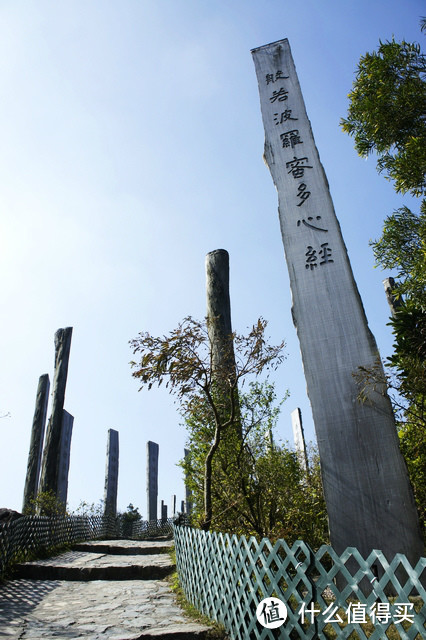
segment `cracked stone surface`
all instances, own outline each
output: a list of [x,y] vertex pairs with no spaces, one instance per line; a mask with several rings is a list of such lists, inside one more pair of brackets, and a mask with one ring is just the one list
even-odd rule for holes
[[189,621],[174,601],[174,597],[167,582],[154,580],[73,582],[57,581],[38,581],[21,579],[8,582],[0,587],[0,638],[13,640],[82,638],[93,640],[135,640],[139,638],[160,637],[174,637],[202,638],[209,628]]
[[139,541],[135,544],[134,540],[108,540],[104,541],[90,541],[73,545],[73,550],[80,551],[85,551],[99,553],[106,553],[116,555],[120,555],[124,554],[133,555],[163,553],[168,552],[173,545],[173,540],[153,540]]
[[[116,554],[87,552],[76,550],[51,558],[23,564],[20,571],[34,572],[37,579],[18,577],[0,584],[0,640],[62,640],[80,638],[91,640],[148,640],[152,638],[162,638],[166,640],[180,640],[207,637],[209,627],[188,620],[176,603],[168,582],[152,577],[152,572],[161,571],[166,576],[175,568],[168,554],[157,553],[167,542],[106,541],[89,545],[93,550],[108,549],[113,544]],[[68,579],[50,579],[46,576],[51,571],[67,574]],[[137,579],[130,579],[133,571],[138,571]],[[94,579],[97,573],[102,574],[102,579]],[[145,555],[149,546],[151,554]],[[76,580],[76,574],[84,577]]]
[[112,555],[104,553],[94,553],[79,551],[70,551],[55,557],[16,565],[16,575],[20,578],[44,579],[83,580],[98,580],[105,579],[109,580],[142,578],[143,579],[160,579],[170,574],[173,570],[174,566],[168,554],[158,553],[148,555],[128,554]]

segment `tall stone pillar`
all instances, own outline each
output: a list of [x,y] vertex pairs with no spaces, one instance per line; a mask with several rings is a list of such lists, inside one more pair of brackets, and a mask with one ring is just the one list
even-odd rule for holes
[[22,511],[30,508],[31,502],[37,496],[41,464],[44,437],[50,386],[49,374],[43,374],[39,379],[36,398],[35,410],[33,419],[25,485],[24,490],[23,506]]
[[332,545],[339,554],[348,546],[355,546],[366,558],[372,549],[382,549],[389,561],[396,553],[404,553],[414,565],[423,549],[416,509],[405,463],[400,452],[391,405],[385,389],[371,389],[367,401],[360,404],[355,374],[360,366],[369,369],[377,363],[378,352],[374,337],[369,329],[329,191],[328,184],[314,141],[287,39],[253,50],[265,133],[265,158],[278,192],[279,216],[293,299],[292,312],[300,343],[308,393],[312,407],[321,463]]
[[300,408],[297,408],[291,412],[291,418],[294,442],[298,458],[302,466],[307,473],[308,471],[308,460],[303,428],[301,411]]
[[113,429],[108,429],[108,433],[106,459],[105,479],[104,492],[104,511],[105,515],[110,515],[115,517],[117,512],[118,477],[119,465],[119,432]]
[[149,440],[147,443],[147,518],[149,521],[153,520],[157,520],[158,481],[158,469],[159,445]]
[[61,436],[59,460],[58,487],[57,496],[60,501],[66,506],[68,490],[68,480],[70,460],[70,454],[72,433],[73,427],[74,417],[65,410],[63,412],[63,418]]
[[72,333],[72,328],[68,327],[63,329],[59,329],[55,334],[55,370],[53,384],[53,398],[51,415],[49,419],[43,457],[40,484],[40,491],[44,492],[51,490],[58,496],[58,482],[60,447],[65,393]]
[[162,524],[164,524],[167,522],[168,514],[168,510],[167,503],[166,505],[162,499],[161,504],[161,516]]
[[177,495],[173,494],[171,500],[171,517],[175,517],[176,515],[176,496]]

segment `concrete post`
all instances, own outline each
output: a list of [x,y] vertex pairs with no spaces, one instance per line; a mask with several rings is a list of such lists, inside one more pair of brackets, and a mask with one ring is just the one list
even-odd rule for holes
[[149,521],[153,520],[157,520],[158,481],[158,469],[159,445],[149,440],[147,443],[147,518]]
[[37,496],[41,464],[44,437],[48,403],[50,383],[48,374],[43,374],[39,379],[37,391],[35,409],[32,426],[30,446],[29,452],[22,510],[24,512],[31,507],[31,501]]
[[113,429],[108,429],[108,433],[106,457],[105,479],[104,492],[104,511],[105,515],[116,516],[117,510],[118,479],[119,465],[119,432]]
[[53,396],[51,416],[48,423],[45,446],[43,456],[40,484],[40,491],[45,492],[51,490],[58,496],[58,481],[60,448],[63,414],[66,384],[67,380],[68,366],[72,333],[72,327],[58,330],[55,334],[55,371],[53,383]]
[[365,558],[374,549],[381,549],[390,561],[396,553],[404,553],[414,566],[424,551],[417,513],[405,463],[400,452],[391,405],[385,389],[372,389],[365,403],[358,402],[359,391],[354,375],[361,366],[371,370],[377,363],[378,351],[374,338],[369,329],[331,198],[325,173],[320,161],[307,115],[288,41],[282,40],[252,51],[257,74],[265,133],[265,157],[278,193],[280,222],[293,299],[292,314],[299,338],[309,397],[311,402],[320,456],[332,545],[339,555],[349,546],[355,546]]
[[60,448],[59,461],[58,484],[57,497],[66,507],[68,488],[68,480],[70,460],[70,454],[72,433],[73,427],[74,417],[65,410],[63,412],[63,420],[62,424]]

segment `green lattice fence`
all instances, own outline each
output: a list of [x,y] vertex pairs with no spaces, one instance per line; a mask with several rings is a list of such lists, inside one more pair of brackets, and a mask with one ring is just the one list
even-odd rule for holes
[[[184,526],[174,526],[174,532],[178,575],[187,599],[203,613],[224,625],[233,640],[251,640],[281,638],[293,640],[339,638],[382,640],[391,639],[424,640],[426,636],[426,594],[424,586],[426,579],[426,558],[422,558],[413,569],[405,557],[399,553],[390,564],[380,551],[374,551],[365,560],[355,548],[349,548],[339,557],[330,546],[323,545],[315,554],[303,541],[296,541],[291,548],[281,539],[274,546],[270,541],[205,532]],[[279,629],[270,630],[257,623],[256,608],[261,599],[272,596],[280,599],[287,605],[288,619]]]

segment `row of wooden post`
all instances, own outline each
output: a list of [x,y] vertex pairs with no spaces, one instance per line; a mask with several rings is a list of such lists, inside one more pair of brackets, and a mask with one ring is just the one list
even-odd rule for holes
[[[59,329],[55,334],[55,369],[52,396],[52,409],[46,432],[46,424],[50,386],[49,374],[43,374],[39,379],[31,435],[23,502],[23,512],[32,512],[37,495],[43,492],[51,492],[65,508],[67,500],[71,442],[74,417],[64,409],[65,396],[72,332],[72,328]],[[104,513],[116,516],[117,508],[119,457],[119,432],[114,429],[108,429],[104,495]],[[148,501],[147,520],[157,520],[158,476],[158,465],[159,445],[150,441],[147,444],[147,495]],[[189,513],[191,509],[191,493],[186,487],[186,500],[181,502],[181,512]],[[167,520],[167,506],[162,500],[160,517]],[[176,495],[172,499],[172,515],[176,515]]]
[[72,327],[57,330],[55,334],[55,367],[52,396],[52,408],[47,428],[44,449],[43,448],[50,385],[49,374],[44,374],[40,377],[37,391],[36,404],[32,428],[23,503],[23,512],[31,510],[32,504],[38,493],[51,491],[60,500],[65,504],[67,498],[71,440],[74,417],[64,409],[65,393],[68,371],[68,366],[72,334]]
[[[72,332],[72,327],[57,330],[55,337],[55,368],[53,388],[52,412],[48,424],[44,449],[43,445],[50,387],[49,374],[43,374],[39,380],[32,429],[23,504],[23,510],[27,512],[39,492],[51,491],[66,506],[67,497],[71,439],[74,419],[64,408],[65,396]],[[229,256],[227,251],[221,249],[210,252],[206,257],[207,305],[208,331],[213,353],[213,367],[220,367],[223,358],[229,359],[229,366],[234,368],[233,351],[229,346],[229,339],[232,334],[229,288]],[[108,429],[104,495],[104,512],[115,516],[117,509],[119,454],[119,432],[114,429]],[[157,520],[159,444],[147,441],[147,520]],[[304,442],[300,411],[298,408],[292,419],[295,444],[303,463],[307,467],[306,448]],[[181,512],[191,513],[192,497],[187,485],[185,499],[181,504]],[[160,518],[167,518],[167,505],[161,500]],[[172,515],[176,514],[176,496],[172,497]],[[189,452],[185,448],[184,453],[186,458]]]

